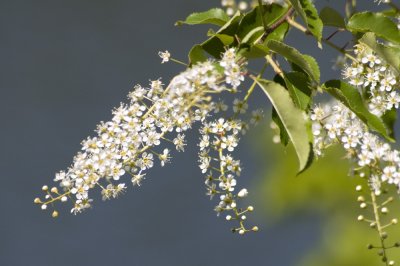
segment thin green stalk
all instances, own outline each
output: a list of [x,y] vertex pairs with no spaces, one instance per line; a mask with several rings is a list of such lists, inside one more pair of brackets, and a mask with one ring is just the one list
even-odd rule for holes
[[170,58],[171,61],[185,66],[188,67],[188,64],[185,63],[176,59],[172,58]]
[[385,238],[382,225],[381,224],[379,213],[378,205],[375,193],[372,191],[371,190],[371,195],[372,203],[374,214],[376,226],[377,231],[378,231],[381,243],[382,251],[383,252],[382,257],[382,261],[388,266],[389,266],[388,257],[387,259],[386,249],[387,249],[384,242]]
[[265,32],[266,31],[268,30],[268,26],[266,24],[264,19],[263,8],[262,0],[258,0],[259,10],[260,15]]

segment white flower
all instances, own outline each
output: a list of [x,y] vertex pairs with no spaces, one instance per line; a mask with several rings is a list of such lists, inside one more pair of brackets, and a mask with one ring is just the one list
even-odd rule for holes
[[164,63],[169,61],[170,60],[170,56],[171,56],[169,52],[167,50],[164,52],[160,51],[158,54],[161,59],[162,57],[162,62],[160,63]]
[[395,183],[393,184],[398,184],[399,182],[399,174],[396,167],[394,166],[388,166],[383,169],[383,173],[381,177],[381,179],[384,183],[386,181],[390,184]]
[[234,191],[234,187],[236,186],[236,179],[231,175],[227,175],[229,176],[225,179],[227,180],[222,181],[219,183],[219,187],[223,190],[232,191]]
[[209,135],[203,135],[199,144],[199,146],[201,151],[205,149],[206,148],[208,148],[210,144],[210,140]]
[[221,138],[221,148],[223,149],[227,149],[229,151],[233,151],[236,146],[238,145],[238,141],[235,135],[229,135],[229,136]]
[[147,174],[141,174],[141,172],[137,173],[139,174],[133,175],[133,176],[131,180],[133,185],[141,186],[141,182],[145,179],[145,175]]
[[175,145],[177,150],[180,151],[184,151],[184,146],[186,146],[185,139],[185,135],[183,134],[178,134],[176,138],[173,140],[173,144]]
[[247,196],[248,194],[248,193],[247,189],[244,188],[242,189],[238,192],[238,197],[242,198]]
[[168,163],[170,159],[169,154],[169,149],[164,149],[163,153],[159,155],[159,159],[160,159],[161,166],[163,166],[167,163]]

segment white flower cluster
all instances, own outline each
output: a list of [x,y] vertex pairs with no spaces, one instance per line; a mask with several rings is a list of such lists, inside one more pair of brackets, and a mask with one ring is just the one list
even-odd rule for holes
[[356,46],[354,51],[356,55],[356,61],[353,61],[350,66],[346,66],[343,72],[343,75],[345,79],[349,80],[349,83],[359,88],[362,95],[368,95],[369,108],[372,113],[380,116],[392,108],[399,108],[400,99],[400,95],[396,90],[399,83],[398,79],[394,74],[390,67],[384,60],[380,58],[370,49],[360,44]]
[[[244,222],[247,218],[245,214],[254,210],[251,205],[244,209],[238,207],[237,200],[246,197],[248,194],[247,188],[243,188],[238,191],[236,189],[237,179],[241,174],[240,160],[233,159],[232,153],[238,145],[239,138],[239,134],[244,134],[248,128],[248,124],[238,119],[225,120],[224,118],[219,118],[218,120],[207,123],[205,122],[200,130],[201,136],[199,145],[200,149],[199,156],[199,166],[203,174],[206,174],[205,184],[207,188],[207,194],[211,199],[215,196],[219,197],[219,202],[215,209],[218,215],[223,212],[227,212],[226,220],[233,220],[238,221],[239,226],[232,229],[232,231],[241,234],[251,231],[257,231],[258,227],[255,226],[249,230],[245,227]],[[257,110],[252,112],[250,123],[255,124],[261,120],[262,114],[261,110]],[[235,114],[244,113],[243,108],[239,109],[234,105],[233,109]],[[245,102],[240,102],[242,106],[247,106]],[[236,105],[240,100],[235,100]]]
[[315,154],[319,156],[323,155],[323,151],[328,147],[335,143],[341,144],[347,152],[347,157],[356,164],[353,171],[363,177],[367,177],[373,190],[378,195],[380,194],[382,185],[386,183],[395,185],[399,190],[400,186],[400,152],[392,149],[389,144],[384,142],[375,135],[370,133],[366,125],[350,110],[339,102],[335,101],[321,106],[315,106],[312,111],[311,118],[313,122],[314,148]]
[[[203,121],[214,105],[210,95],[224,91],[234,91],[243,79],[243,75],[234,50],[230,49],[223,55],[223,59],[219,62],[208,61],[195,65],[173,78],[166,89],[160,80],[151,81],[149,88],[138,85],[127,95],[130,100],[129,104],[122,103],[118,108],[114,109],[111,121],[100,123],[97,128],[95,137],[90,137],[82,142],[82,150],[74,158],[72,166],[66,170],[56,174],[54,181],[58,182],[63,192],[59,192],[55,187],[49,191],[46,185],[43,190],[47,193],[44,200],[38,198],[34,201],[45,209],[56,201],[73,201],[74,205],[71,212],[75,214],[91,206],[92,200],[88,193],[95,187],[101,188],[103,199],[115,198],[125,190],[125,183],[119,181],[126,173],[131,175],[131,180],[134,185],[140,185],[144,178],[147,170],[153,167],[156,160],[163,166],[170,160],[170,150],[160,145],[163,140],[167,144],[172,142],[178,151],[183,151],[186,144],[184,132],[191,128],[194,121]],[[223,72],[217,65],[223,66]],[[230,74],[227,77],[224,72]]]

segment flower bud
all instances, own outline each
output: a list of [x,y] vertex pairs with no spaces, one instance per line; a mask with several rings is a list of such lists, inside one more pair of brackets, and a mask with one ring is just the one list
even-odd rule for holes
[[247,210],[250,212],[252,212],[254,209],[254,207],[252,206],[248,206]]
[[239,191],[238,196],[239,198],[243,198],[247,196],[248,194],[248,193],[247,189],[244,188]]
[[45,204],[41,205],[41,209],[44,210],[48,209],[47,208],[47,206],[48,205]]
[[246,232],[242,229],[240,229],[239,232],[240,235],[242,235]]
[[253,232],[255,232],[259,231],[259,228],[256,226],[255,225],[252,229]]
[[58,215],[58,212],[54,210],[52,214],[53,219],[54,218],[58,217],[59,213]]
[[41,200],[39,198],[35,198],[34,201],[35,204],[37,204],[41,203]]
[[358,196],[357,201],[360,202],[364,202],[365,200],[366,199],[362,196]]
[[46,185],[45,184],[42,188],[43,191],[47,191],[48,190],[48,186]]

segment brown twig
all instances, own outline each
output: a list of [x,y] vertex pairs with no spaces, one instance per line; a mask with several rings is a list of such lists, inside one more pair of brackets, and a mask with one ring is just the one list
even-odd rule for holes
[[260,43],[264,42],[267,36],[278,27],[285,22],[286,22],[287,18],[291,16],[294,12],[294,10],[292,6],[285,15],[280,18],[266,29],[263,35],[260,40]]

